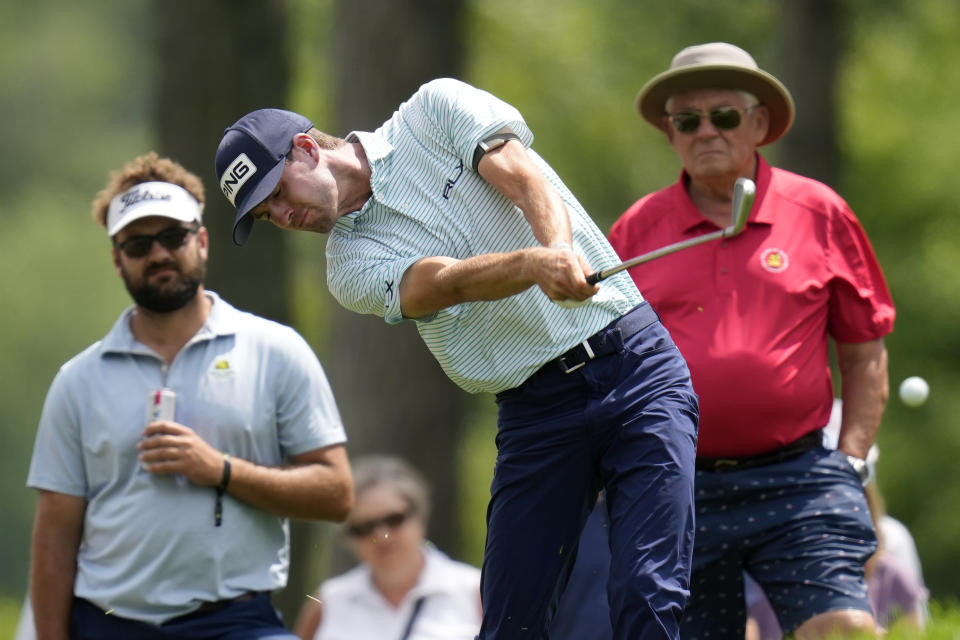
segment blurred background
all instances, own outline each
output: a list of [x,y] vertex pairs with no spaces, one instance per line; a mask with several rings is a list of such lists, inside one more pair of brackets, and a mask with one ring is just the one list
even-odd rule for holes
[[[129,300],[111,265],[108,238],[89,216],[90,203],[111,172],[148,149],[170,156],[204,178],[207,190],[206,223],[213,237],[208,285],[237,305],[295,326],[312,344],[326,368],[348,429],[350,453],[398,452],[425,472],[435,491],[431,537],[440,548],[478,566],[482,558],[485,503],[495,455],[493,397],[469,396],[448,382],[409,326],[387,328],[381,320],[342,312],[326,290],[323,260],[325,236],[278,233],[262,224],[242,251],[230,243],[232,209],[218,193],[212,158],[223,129],[251,109],[270,106],[300,110],[331,134],[374,128],[425,80],[452,75],[488,90],[520,108],[536,136],[534,146],[558,171],[604,231],[635,198],[675,181],[680,165],[660,134],[637,117],[632,102],[642,83],[668,66],[675,51],[692,44],[722,39],[742,46],[792,90],[799,111],[793,131],[763,153],[775,164],[828,182],[849,202],[871,237],[898,307],[895,331],[889,338],[891,397],[879,436],[879,480],[890,514],[907,524],[915,536],[932,598],[946,602],[960,597],[959,429],[960,318],[960,196],[953,176],[960,147],[960,4],[953,0],[592,0],[89,0],[15,0],[0,4],[0,266],[0,507],[0,612],[17,612],[26,589],[34,494],[24,486],[36,425],[49,383],[63,362],[104,335]],[[320,580],[348,562],[331,526],[295,524],[291,584],[276,600],[289,619]],[[895,395],[901,379],[920,374],[930,382],[931,398],[922,408],[906,408]]]

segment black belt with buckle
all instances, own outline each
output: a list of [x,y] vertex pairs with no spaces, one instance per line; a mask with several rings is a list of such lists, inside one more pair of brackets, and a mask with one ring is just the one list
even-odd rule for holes
[[788,444],[771,451],[750,456],[723,458],[707,458],[697,457],[695,465],[697,470],[719,473],[737,471],[779,463],[795,458],[821,445],[823,440],[822,429],[817,429]]
[[[577,370],[593,359],[616,352],[622,346],[622,342],[660,319],[649,303],[644,302],[622,316],[600,331],[584,340],[553,360],[547,362],[538,372],[550,369],[558,368],[562,373],[567,374]],[[621,339],[619,343],[611,338],[609,332],[612,328],[619,330]]]

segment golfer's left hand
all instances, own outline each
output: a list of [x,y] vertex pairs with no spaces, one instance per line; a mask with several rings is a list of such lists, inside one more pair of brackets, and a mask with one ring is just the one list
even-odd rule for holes
[[191,429],[181,424],[170,421],[157,421],[149,424],[143,432],[143,439],[136,445],[140,451],[139,460],[147,471],[154,474],[166,474],[179,473],[195,484],[203,486],[217,486],[220,482],[224,464],[222,454],[201,438]]

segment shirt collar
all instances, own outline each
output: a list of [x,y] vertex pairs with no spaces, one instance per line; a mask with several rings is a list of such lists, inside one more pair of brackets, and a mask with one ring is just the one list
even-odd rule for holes
[[373,165],[378,164],[392,152],[394,148],[384,137],[375,132],[353,131],[344,138],[349,142],[359,142],[363,148],[369,162]]
[[[203,340],[207,340],[222,336],[235,334],[238,330],[240,312],[214,292],[209,290],[204,290],[204,294],[211,300],[212,304],[210,312],[204,324],[193,337],[188,344]],[[155,355],[151,350],[136,340],[129,325],[136,306],[132,305],[125,309],[103,340],[102,345],[103,354],[111,353]]]
[[[682,170],[679,181],[674,185],[675,197],[678,201],[676,207],[678,224],[683,233],[689,233],[701,226],[712,228],[716,227],[700,213],[692,201],[686,189],[690,177],[686,170]],[[760,154],[756,153],[757,162],[756,193],[754,203],[747,223],[754,223],[773,224],[773,212],[765,209],[760,206],[771,181],[772,173],[771,167]]]
[[388,170],[389,158],[394,150],[394,146],[385,138],[377,132],[352,131],[346,138],[347,142],[358,142],[362,147],[366,156],[371,172],[370,184],[372,195],[357,212],[362,213],[370,207],[374,201],[382,201],[386,199],[390,184],[390,174]]
[[767,190],[771,187],[773,173],[772,168],[758,152],[757,157],[757,175],[756,184],[757,190],[753,207],[749,220],[753,222],[772,224],[774,220],[775,213],[771,207],[763,208],[761,205]]

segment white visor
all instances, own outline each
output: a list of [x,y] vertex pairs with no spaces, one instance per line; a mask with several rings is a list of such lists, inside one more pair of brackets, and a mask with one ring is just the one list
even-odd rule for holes
[[108,210],[106,227],[109,236],[113,236],[133,221],[150,216],[161,216],[184,222],[201,221],[202,205],[185,189],[169,182],[146,182],[135,185],[112,199]]

